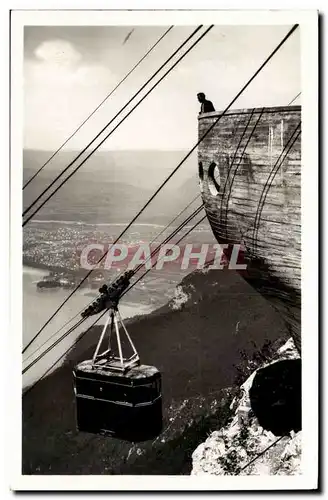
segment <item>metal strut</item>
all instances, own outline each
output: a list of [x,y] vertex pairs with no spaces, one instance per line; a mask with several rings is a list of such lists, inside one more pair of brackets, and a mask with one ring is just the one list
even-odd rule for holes
[[[94,354],[92,360],[92,368],[96,369],[97,368],[123,372],[131,368],[140,364],[140,359],[137,350],[125,326],[118,308],[117,307],[108,311],[108,317],[101,334]],[[120,333],[119,322],[133,352],[132,356],[128,358],[123,355],[123,351]],[[111,347],[111,340],[114,328],[115,329],[118,351],[118,356],[115,355]],[[110,325],[108,337],[108,349],[99,354],[99,352],[109,326],[110,321]]]

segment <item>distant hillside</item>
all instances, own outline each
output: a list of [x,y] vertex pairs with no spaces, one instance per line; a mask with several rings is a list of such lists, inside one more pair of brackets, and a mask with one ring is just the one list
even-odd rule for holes
[[[183,150],[174,151],[166,150],[146,150],[108,151],[100,150],[93,154],[81,168],[78,175],[87,175],[90,173],[100,175],[103,171],[107,176],[109,172],[118,181],[127,181],[133,185],[140,186],[142,181],[142,185],[148,187],[153,185],[154,179],[161,175],[161,172],[168,172],[173,170],[179,162],[183,159],[187,152]],[[53,151],[29,150],[24,150],[23,155],[24,178],[27,177],[27,169],[34,171],[38,170],[52,155]],[[81,151],[64,151],[59,152],[46,166],[41,175],[47,176],[47,172],[60,170],[69,164]],[[174,181],[179,184],[197,173],[196,167],[197,163],[197,154],[195,151],[186,161]],[[78,161],[80,162],[88,155],[85,152]]]
[[[88,222],[124,222],[138,211],[163,181],[182,159],[185,153],[180,151],[101,151],[90,158],[81,168],[54,196],[39,212],[37,219],[80,220]],[[143,221],[152,222],[166,222],[169,217],[173,217],[199,192],[195,157],[187,159],[186,163],[165,187],[144,216]],[[24,207],[28,206],[56,176],[60,171],[72,161],[78,152],[62,152],[51,161],[24,191]],[[43,163],[51,156],[51,152],[28,150],[24,152],[24,166],[23,173],[25,183]],[[70,168],[65,176],[69,174],[78,163]]]

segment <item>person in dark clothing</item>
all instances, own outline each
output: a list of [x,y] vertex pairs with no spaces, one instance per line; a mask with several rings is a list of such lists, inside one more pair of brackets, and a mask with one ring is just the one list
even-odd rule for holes
[[211,101],[207,100],[205,94],[201,92],[197,94],[198,101],[201,103],[201,107],[200,112],[199,114],[216,111]]

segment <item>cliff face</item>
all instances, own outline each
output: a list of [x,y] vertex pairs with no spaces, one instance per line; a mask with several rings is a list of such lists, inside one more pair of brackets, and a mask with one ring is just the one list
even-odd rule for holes
[[[255,370],[241,387],[241,394],[234,399],[230,407],[233,417],[230,424],[212,433],[205,442],[199,445],[192,455],[193,465],[191,474],[196,475],[208,474],[219,475],[292,475],[301,474],[301,431],[295,433],[291,431],[289,436],[284,436],[275,444],[277,437],[273,433],[262,428],[250,410],[250,399],[249,394],[257,372]],[[283,360],[299,359],[299,355],[291,338],[277,353],[274,357],[273,363]],[[273,446],[259,457],[258,456],[271,445]]]

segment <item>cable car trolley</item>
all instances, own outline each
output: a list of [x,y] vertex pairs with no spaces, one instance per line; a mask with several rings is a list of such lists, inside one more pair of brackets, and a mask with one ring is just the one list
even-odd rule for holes
[[[124,275],[111,287],[103,286],[100,290],[102,295],[95,303],[82,313],[83,317],[100,312],[101,308],[108,309],[108,316],[100,337],[92,359],[83,361],[75,367],[73,372],[76,403],[76,415],[77,427],[79,431],[105,435],[134,442],[143,441],[154,438],[159,435],[162,429],[162,414],[161,375],[156,367],[141,364],[136,348],[124,324],[118,308],[119,297],[129,284],[129,279],[134,272],[130,271]],[[101,346],[107,340],[106,350],[100,353]],[[130,357],[124,357],[123,350],[131,351]],[[121,326],[124,336],[121,336],[119,325]]]

